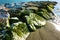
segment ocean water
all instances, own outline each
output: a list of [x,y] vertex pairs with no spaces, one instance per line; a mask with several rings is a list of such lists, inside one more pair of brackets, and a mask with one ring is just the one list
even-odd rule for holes
[[59,0],[0,0],[0,4],[11,3],[15,3],[24,2],[35,1],[55,1],[59,2]]
[[0,0],[0,4],[8,3],[12,3],[23,2],[34,1],[57,1],[55,0]]
[[16,3],[23,2],[34,1],[48,1],[46,0],[0,0],[0,4],[11,3]]

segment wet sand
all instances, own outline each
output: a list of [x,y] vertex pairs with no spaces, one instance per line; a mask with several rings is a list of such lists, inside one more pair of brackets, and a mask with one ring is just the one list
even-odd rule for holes
[[30,33],[30,34],[26,40],[60,40],[60,31],[56,30],[56,29],[52,22],[47,22],[44,28],[43,26],[42,28],[37,30],[34,32]]

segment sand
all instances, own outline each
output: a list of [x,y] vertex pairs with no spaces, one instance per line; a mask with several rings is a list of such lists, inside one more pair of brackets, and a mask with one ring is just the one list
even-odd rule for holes
[[34,32],[31,33],[26,40],[60,40],[60,31],[57,30],[55,26],[57,24],[55,24],[51,22],[47,22],[45,26],[46,27],[43,27]]

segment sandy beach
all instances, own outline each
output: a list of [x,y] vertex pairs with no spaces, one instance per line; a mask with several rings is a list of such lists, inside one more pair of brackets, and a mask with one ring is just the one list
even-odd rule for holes
[[37,31],[31,33],[27,39],[25,40],[60,40],[60,31],[57,30],[55,26],[56,24],[51,22],[47,22],[44,28],[43,26],[42,28],[37,30]]

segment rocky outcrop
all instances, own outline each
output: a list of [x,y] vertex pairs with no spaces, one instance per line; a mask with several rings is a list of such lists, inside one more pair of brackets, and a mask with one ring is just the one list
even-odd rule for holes
[[[5,14],[5,12],[1,13],[0,17],[1,16],[1,18],[4,18],[4,21],[7,22],[5,23],[6,24],[6,23],[10,23],[10,27],[7,27],[6,29],[3,28],[3,29],[0,30],[3,31],[2,34],[4,34],[3,37],[1,38],[2,40],[20,40],[20,38],[24,37],[23,39],[25,40],[26,38],[25,35],[27,35],[27,33],[29,33],[29,32],[34,32],[36,30],[42,27],[44,27],[46,23],[46,20],[54,19],[51,17],[54,16],[54,13],[52,12],[52,9],[54,8],[54,5],[56,5],[57,2],[50,2],[50,1],[40,1],[40,2],[37,1],[36,2],[27,2],[26,4],[23,3],[25,5],[21,7],[20,9],[15,8],[15,9],[12,9],[8,11],[9,12],[9,14],[8,13]],[[11,19],[12,17],[14,18],[15,16],[17,19]],[[11,15],[9,16],[9,14]],[[5,21],[8,20],[8,21]],[[10,17],[10,19],[9,18]],[[19,19],[17,20],[17,19]],[[23,23],[21,24],[21,23]],[[22,35],[22,34],[24,34]],[[22,4],[21,4],[22,5]],[[1,16],[2,15],[2,16]],[[6,19],[6,20],[5,19]],[[3,22],[4,23],[4,22]],[[20,22],[20,23],[19,23]],[[9,25],[9,24],[8,24]],[[4,30],[3,29],[4,29]],[[28,29],[28,30],[27,29]],[[15,35],[16,35],[16,36]],[[16,38],[17,38],[17,39]],[[25,39],[24,38],[25,38]]]

